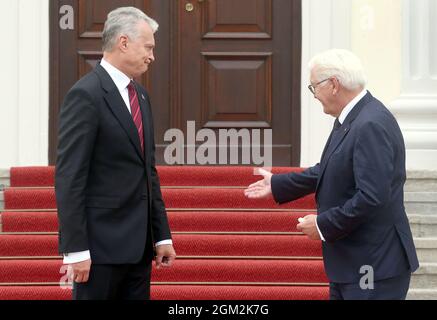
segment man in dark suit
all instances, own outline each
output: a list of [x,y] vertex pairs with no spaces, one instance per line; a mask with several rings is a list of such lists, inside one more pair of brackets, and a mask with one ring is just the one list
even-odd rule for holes
[[60,112],[58,153],[55,176],[59,226],[59,251],[64,254],[64,263],[69,265],[69,275],[73,281],[73,299],[149,299],[151,270],[154,253],[157,267],[170,267],[175,257],[167,216],[161,193],[159,179],[155,166],[155,145],[150,102],[146,90],[133,80],[145,72],[154,60],[153,51],[155,45],[154,34],[159,25],[137,8],[130,7],[115,9],[108,16],[103,33],[103,58],[96,68],[77,82],[67,94]]
[[403,203],[403,187],[406,179],[405,160],[405,147],[401,131],[395,119],[386,107],[365,89],[366,81],[360,61],[355,55],[345,50],[330,50],[314,57],[310,63],[311,76],[309,89],[322,104],[324,112],[336,118],[334,127],[323,151],[320,163],[300,173],[274,175],[261,169],[264,179],[249,186],[244,192],[248,198],[261,198],[272,194],[276,202],[285,203],[315,192],[317,207],[317,215],[311,215],[301,218],[297,228],[314,240],[322,240],[323,254],[325,269],[330,282],[330,299],[405,299],[408,290],[411,275],[418,267],[418,261],[408,220]]

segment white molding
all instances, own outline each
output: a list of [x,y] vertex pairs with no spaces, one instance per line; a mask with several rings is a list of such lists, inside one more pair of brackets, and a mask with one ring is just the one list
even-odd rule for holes
[[0,21],[0,25],[5,32],[4,36],[5,50],[0,51],[0,67],[2,74],[0,81],[0,87],[5,90],[3,106],[0,110],[0,149],[2,153],[0,160],[0,167],[7,167],[25,165],[48,165],[48,119],[49,111],[48,107],[49,93],[49,0],[32,1],[24,0],[1,0],[0,5],[0,10],[5,13]]
[[48,98],[49,94],[48,89],[49,78],[48,74],[49,68],[48,62],[49,58],[49,35],[48,24],[49,18],[48,14],[49,8],[47,0],[32,1],[24,0],[19,0],[19,23],[18,34],[19,44],[18,57],[19,61],[18,70],[18,82],[19,94],[18,101],[19,119],[20,119],[18,131],[18,165],[48,165]]
[[0,108],[0,148],[1,152],[0,161],[0,167],[8,167],[17,161],[17,145],[16,140],[18,135],[17,131],[18,127],[18,109],[16,103],[18,96],[18,78],[17,71],[18,59],[17,55],[18,47],[18,40],[16,32],[18,28],[18,4],[16,0],[0,1],[0,10],[5,13],[0,20],[0,26],[1,30],[8,31],[3,33],[3,37],[4,49],[0,51],[0,67],[2,75],[0,78],[0,87],[2,90],[2,104]]
[[321,154],[327,138],[332,127],[333,118],[323,113],[322,106],[311,94],[307,88],[309,80],[309,73],[307,65],[310,59],[316,54],[322,51],[335,48],[351,49],[351,30],[350,26],[351,16],[351,0],[304,0],[302,3],[302,60],[301,99],[302,103],[301,110],[301,166],[310,166],[316,164],[320,159]]

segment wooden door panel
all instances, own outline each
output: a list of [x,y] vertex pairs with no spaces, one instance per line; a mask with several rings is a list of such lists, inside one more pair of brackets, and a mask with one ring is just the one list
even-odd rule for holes
[[90,72],[94,69],[98,62],[98,61],[102,59],[102,53],[99,51],[78,51],[78,79],[82,77],[84,75]]
[[[203,97],[201,105],[202,111],[202,127],[207,128],[224,128],[271,127],[271,53],[238,53],[238,54],[226,52],[220,53],[203,53],[203,64],[204,72],[201,80]],[[253,94],[236,94],[237,87],[240,92],[250,92]]]
[[206,2],[203,8],[203,39],[226,38],[258,38],[263,39],[271,37],[272,21],[272,0],[212,0]]

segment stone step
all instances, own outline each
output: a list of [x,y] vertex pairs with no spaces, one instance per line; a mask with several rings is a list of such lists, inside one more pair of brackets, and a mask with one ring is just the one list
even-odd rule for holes
[[2,190],[6,187],[10,186],[10,170],[8,169],[0,169],[0,190]]
[[437,238],[414,238],[414,242],[416,247],[417,254],[420,262],[425,262],[429,263],[432,262],[437,263]]
[[410,289],[407,295],[407,300],[437,300],[437,289]]
[[409,214],[433,215],[437,216],[437,192],[405,192],[404,197],[404,203],[406,211]]
[[3,191],[5,188],[10,186],[10,169],[1,169],[0,167],[0,211],[4,209],[4,198]]
[[428,238],[433,237],[437,237],[437,215],[427,215],[413,214],[408,216],[412,233],[414,237]]
[[405,184],[405,192],[437,192],[437,170],[430,170],[412,171],[410,169],[407,173],[407,180]]
[[433,289],[437,288],[437,263],[433,263],[421,262],[419,268],[412,276],[410,284],[410,288],[417,289]]
[[0,211],[4,209],[4,195],[3,191],[0,191]]

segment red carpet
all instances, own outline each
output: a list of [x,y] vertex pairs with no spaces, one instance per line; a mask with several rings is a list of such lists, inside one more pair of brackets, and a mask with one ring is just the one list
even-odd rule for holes
[[[311,241],[300,235],[237,235],[233,234],[227,235],[195,234],[174,234],[173,237],[175,249],[178,255],[185,256],[255,256],[310,257],[314,256],[321,257],[321,247],[319,242]],[[8,257],[21,256],[57,256],[57,235],[0,235],[0,257],[4,256]]]
[[[193,209],[206,207],[211,208],[246,209],[293,209],[297,210],[302,209],[311,209],[315,208],[314,195],[308,196],[288,204],[280,206],[276,204],[272,198],[252,200],[245,197],[242,189],[211,188],[203,189],[182,188],[174,189],[163,188],[162,192],[167,208],[189,208]],[[54,188],[40,189],[7,188],[4,193],[6,210],[52,209],[56,209],[56,204],[55,193]]]
[[[240,186],[245,187],[254,182],[260,179],[260,176],[254,176],[252,167],[216,167],[162,166],[157,168],[160,177],[161,185],[166,186]],[[54,167],[17,167],[11,169],[11,187],[43,187],[54,186]],[[293,171],[302,171],[302,168],[283,168],[277,167],[272,170],[273,173],[287,173]]]
[[[317,286],[313,287],[305,286],[247,286],[235,285],[231,286],[219,285],[201,286],[203,285],[152,285],[151,290],[151,298],[157,300],[326,300],[328,295],[326,287]],[[67,288],[64,289],[59,286],[0,286],[0,300],[66,300],[71,299],[71,291]]]
[[[311,261],[287,260],[213,260],[182,259],[176,262],[173,268],[166,269],[154,270],[152,278],[152,282],[236,282],[271,283],[323,283],[328,282],[323,271],[322,261],[317,260]],[[39,283],[46,282],[57,283],[62,275],[65,275],[66,267],[62,268],[62,260],[0,260],[0,283]]]
[[[154,269],[152,275],[152,299],[193,300],[216,300],[328,299],[327,279],[323,267],[320,242],[309,240],[296,230],[297,218],[313,213],[315,205],[313,195],[280,207],[271,199],[253,201],[245,198],[243,192],[244,187],[260,179],[250,167],[158,167],[166,206],[169,210],[169,221],[172,229],[174,245],[178,256],[173,268],[158,270]],[[57,299],[71,299],[71,290],[61,288],[59,282],[67,270],[57,252],[57,221],[54,191],[54,167],[24,167],[11,169],[11,187],[4,191],[5,211],[1,213],[2,233],[0,237],[0,299],[21,299],[34,300]],[[273,168],[276,173],[303,170],[299,168]]]
[[[173,232],[297,232],[296,226],[298,222],[297,219],[306,215],[309,212],[301,211],[236,211],[169,211],[168,216],[170,225]],[[58,232],[57,214],[55,211],[29,212],[10,212],[6,211],[2,213],[3,232]]]

